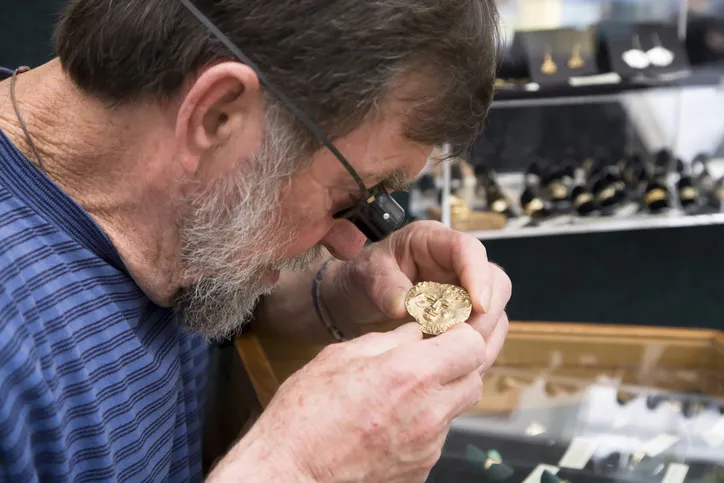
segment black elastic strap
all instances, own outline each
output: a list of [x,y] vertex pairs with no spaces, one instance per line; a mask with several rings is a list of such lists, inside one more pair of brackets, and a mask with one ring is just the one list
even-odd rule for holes
[[240,60],[251,68],[256,73],[259,78],[274,95],[281,100],[300,122],[301,122],[333,153],[344,166],[359,186],[363,194],[367,194],[367,189],[360,177],[341,153],[327,138],[312,120],[300,109],[280,90],[274,86],[254,63],[233,44],[224,33],[188,0],[179,0],[200,22]]

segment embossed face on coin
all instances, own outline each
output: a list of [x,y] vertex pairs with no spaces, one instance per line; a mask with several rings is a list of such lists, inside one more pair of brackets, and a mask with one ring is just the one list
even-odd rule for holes
[[405,302],[408,312],[420,325],[424,334],[439,335],[457,323],[465,322],[469,318],[472,308],[472,303],[468,293],[460,287],[454,285],[431,282],[419,282],[407,293]]

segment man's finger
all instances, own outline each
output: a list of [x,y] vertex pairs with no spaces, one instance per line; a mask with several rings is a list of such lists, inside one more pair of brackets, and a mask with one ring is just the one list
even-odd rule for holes
[[503,314],[511,295],[511,283],[506,273],[497,265],[490,263],[491,269],[491,280],[493,288],[492,300],[489,312],[482,314],[473,312],[467,323],[472,326],[482,334],[487,339],[494,331],[498,322]]
[[494,287],[491,270],[491,265],[488,261],[487,252],[480,241],[471,236],[465,235],[453,251],[453,266],[462,286],[469,292],[474,310],[480,313],[488,313],[491,309]]
[[482,397],[483,384],[481,375],[475,371],[448,383],[442,390],[445,395],[447,400],[451,402],[448,408],[448,418],[451,420],[456,417],[473,408],[479,401]]
[[405,305],[405,297],[407,293],[413,285],[409,278],[404,274],[395,260],[391,257],[385,257],[380,260],[378,270],[379,276],[372,279],[368,289],[368,293],[370,298],[384,315],[392,319],[401,319],[407,316],[407,311]]
[[353,340],[347,343],[349,348],[356,354],[368,356],[375,356],[389,351],[395,348],[408,343],[421,341],[423,337],[419,324],[415,323],[407,323],[389,332],[381,333],[369,333]]
[[404,347],[400,347],[398,351],[391,352],[391,357],[400,358],[396,363],[403,367],[414,365],[417,373],[432,376],[441,386],[469,373],[478,371],[486,362],[486,345],[481,335],[476,331],[466,324],[458,324],[441,335]]
[[486,338],[487,347],[486,348],[486,361],[482,369],[483,372],[487,370],[494,362],[502,349],[509,330],[509,323],[507,315],[504,311],[495,327],[495,328],[490,336]]
[[428,240],[428,249],[430,254],[441,267],[451,267],[461,284],[470,294],[474,310],[480,313],[487,313],[490,309],[493,294],[491,275],[491,269],[485,248],[479,240],[472,236],[451,230],[443,228],[431,233]]

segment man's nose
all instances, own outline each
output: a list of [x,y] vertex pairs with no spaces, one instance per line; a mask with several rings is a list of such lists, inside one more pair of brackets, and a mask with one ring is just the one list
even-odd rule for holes
[[335,220],[330,229],[320,242],[330,253],[334,257],[341,260],[349,260],[354,258],[360,253],[364,246],[367,239],[351,222],[344,220]]

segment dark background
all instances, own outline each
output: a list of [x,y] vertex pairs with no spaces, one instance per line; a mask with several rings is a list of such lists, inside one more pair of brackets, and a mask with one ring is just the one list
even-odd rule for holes
[[58,13],[64,4],[66,0],[3,0],[0,9],[0,66],[11,68],[23,65],[37,66],[52,58],[52,30],[57,18]]
[[[510,317],[514,320],[566,321],[724,328],[724,294],[719,279],[724,268],[724,226],[702,227],[572,235],[486,241],[490,259],[503,266],[513,281],[513,296],[509,306]],[[492,111],[488,121],[489,129],[477,145],[486,155],[499,154],[498,168],[520,169],[532,154],[553,158],[566,152],[572,145],[583,154],[609,153],[615,159],[624,147],[625,123],[621,110],[613,103],[596,107],[586,106],[544,107]],[[39,65],[52,57],[51,32],[63,0],[11,1],[0,16],[0,66]]]
[[659,229],[485,241],[489,258],[502,266],[513,280],[513,295],[509,307],[510,320],[565,321],[717,328],[724,329],[724,295],[721,279],[724,263],[722,244],[724,240],[724,225],[689,228]]

